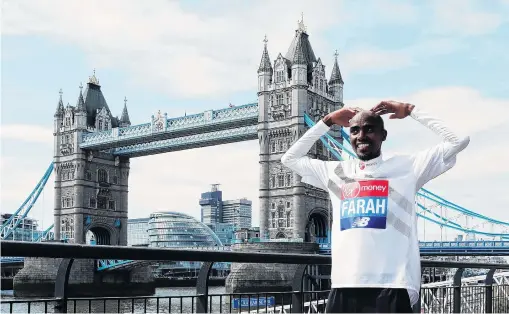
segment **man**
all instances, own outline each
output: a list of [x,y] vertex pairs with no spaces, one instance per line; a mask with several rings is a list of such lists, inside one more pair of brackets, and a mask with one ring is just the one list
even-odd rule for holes
[[[439,120],[421,111],[413,105],[394,101],[384,101],[367,111],[358,109],[344,108],[329,114],[304,134],[282,157],[281,162],[302,177],[302,182],[321,188],[329,192],[333,208],[332,241],[332,269],[331,274],[332,288],[325,312],[412,312],[411,306],[417,302],[420,289],[420,255],[418,243],[417,220],[414,203],[416,193],[425,183],[452,168],[456,161],[456,155],[468,145],[469,137],[461,139]],[[442,143],[413,155],[403,155],[386,158],[381,154],[381,146],[387,135],[381,115],[391,113],[390,119],[402,119],[409,116],[441,137]],[[336,161],[321,161],[305,156],[313,145],[334,124],[349,128],[351,144],[359,160]]]

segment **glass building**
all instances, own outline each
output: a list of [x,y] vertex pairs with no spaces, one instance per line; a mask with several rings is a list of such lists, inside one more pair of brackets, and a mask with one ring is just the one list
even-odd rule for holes
[[215,233],[205,224],[186,214],[174,212],[157,212],[151,214],[148,224],[149,245],[152,247],[185,247],[208,246],[222,246],[222,243]]
[[127,238],[128,246],[149,246],[149,239],[148,232],[149,218],[138,218],[136,219],[128,219],[127,232]]

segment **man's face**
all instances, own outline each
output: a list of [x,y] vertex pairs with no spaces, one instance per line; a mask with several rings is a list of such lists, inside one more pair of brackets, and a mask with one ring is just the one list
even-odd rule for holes
[[380,155],[382,142],[385,141],[387,134],[386,130],[384,130],[382,121],[379,120],[382,119],[369,111],[361,111],[350,120],[350,140],[353,148],[359,159],[366,161],[377,157]]

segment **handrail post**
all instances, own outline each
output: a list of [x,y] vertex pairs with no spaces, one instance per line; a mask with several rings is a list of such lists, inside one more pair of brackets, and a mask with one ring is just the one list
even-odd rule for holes
[[69,258],[67,259],[63,259],[60,263],[57,273],[56,277],[54,294],[57,299],[56,303],[54,307],[56,313],[67,313],[68,286],[69,277],[71,268],[73,264],[74,258]]
[[196,284],[196,296],[197,294],[196,303],[196,313],[208,313],[209,308],[208,307],[208,295],[209,275],[212,268],[214,262],[204,262],[201,267],[198,276]]
[[493,311],[493,277],[496,270],[496,268],[491,268],[488,272],[485,279],[485,313],[492,313]]
[[453,312],[456,313],[460,313],[461,311],[461,283],[462,275],[464,271],[464,268],[458,268],[454,275],[453,284]]
[[292,282],[292,291],[293,289],[292,298],[292,302],[291,313],[303,313],[303,279],[308,265],[304,264],[300,264],[297,268],[294,276]]

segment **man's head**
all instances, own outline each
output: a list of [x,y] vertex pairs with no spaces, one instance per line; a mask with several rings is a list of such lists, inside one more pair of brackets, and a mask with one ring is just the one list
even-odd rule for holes
[[387,138],[387,132],[384,127],[384,123],[382,117],[370,111],[359,111],[350,121],[350,140],[353,148],[359,159],[366,161],[378,157],[381,153],[381,148],[382,142]]

